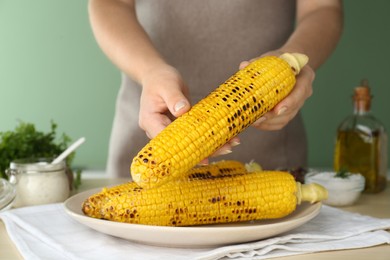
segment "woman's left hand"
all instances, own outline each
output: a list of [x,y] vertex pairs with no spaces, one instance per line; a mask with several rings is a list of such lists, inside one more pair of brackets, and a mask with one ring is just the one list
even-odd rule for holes
[[[296,84],[290,94],[281,101],[270,111],[265,114],[254,123],[251,125],[254,127],[261,130],[279,130],[288,124],[289,121],[293,119],[302,107],[307,99],[311,96],[313,91],[312,86],[315,77],[315,73],[313,69],[307,64],[302,69],[296,79]],[[246,61],[240,64],[240,69],[243,68],[250,63]],[[276,53],[268,53],[265,55],[271,55]]]

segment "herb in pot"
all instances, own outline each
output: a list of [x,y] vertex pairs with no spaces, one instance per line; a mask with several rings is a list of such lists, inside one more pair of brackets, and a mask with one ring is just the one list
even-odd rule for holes
[[[34,124],[30,123],[20,122],[13,131],[0,132],[0,174],[2,178],[7,178],[5,171],[13,160],[24,158],[54,158],[67,148],[68,145],[71,140],[65,133],[58,137],[57,136],[57,124],[51,121],[51,127],[50,131],[46,133],[36,130]],[[68,167],[70,167],[72,161],[75,155],[73,152],[65,159]],[[68,174],[71,184],[73,179],[73,172]]]

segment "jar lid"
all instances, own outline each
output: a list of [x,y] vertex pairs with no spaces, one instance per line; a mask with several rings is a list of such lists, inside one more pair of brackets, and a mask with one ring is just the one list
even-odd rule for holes
[[6,210],[7,209],[11,207],[14,200],[16,196],[16,192],[15,187],[11,184],[5,179],[0,179],[0,211]]
[[37,172],[56,171],[61,170],[65,168],[65,162],[63,161],[53,164],[50,162],[53,160],[46,158],[29,158],[27,159],[17,159],[10,163],[10,169],[17,170],[28,173],[31,172]]

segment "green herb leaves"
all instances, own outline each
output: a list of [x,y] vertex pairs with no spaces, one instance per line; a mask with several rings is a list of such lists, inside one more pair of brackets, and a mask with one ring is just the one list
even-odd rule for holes
[[[0,173],[1,177],[6,178],[5,171],[13,160],[25,158],[53,158],[58,155],[67,148],[68,144],[71,140],[66,134],[62,134],[58,139],[56,135],[57,124],[51,121],[51,130],[47,133],[36,130],[34,124],[30,123],[20,122],[18,126],[12,131],[0,132]],[[74,154],[72,154],[65,159],[69,166],[72,160],[73,160]]]
[[349,177],[351,175],[347,170],[343,169],[342,169],[336,173],[335,176],[336,177],[344,179]]

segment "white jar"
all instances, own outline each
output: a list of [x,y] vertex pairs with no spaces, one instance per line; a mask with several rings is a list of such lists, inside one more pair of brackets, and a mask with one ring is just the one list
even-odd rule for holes
[[52,164],[46,159],[24,159],[11,162],[10,167],[7,171],[10,183],[16,186],[16,197],[12,207],[19,207],[37,205],[61,202],[65,201],[69,196],[70,191],[69,186],[69,181],[65,169],[65,163],[63,162]]

